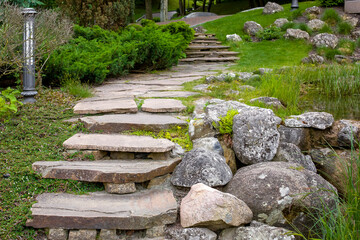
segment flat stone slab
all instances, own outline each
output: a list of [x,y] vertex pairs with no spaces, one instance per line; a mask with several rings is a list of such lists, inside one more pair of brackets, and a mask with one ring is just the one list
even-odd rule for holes
[[90,102],[80,102],[75,105],[74,109],[74,113],[77,114],[88,114],[109,113],[136,113],[138,110],[137,106],[134,100],[130,99],[119,99],[117,100],[98,101]]
[[164,175],[172,172],[181,159],[177,157],[176,159],[160,160],[139,159],[129,160],[112,160],[90,161],[40,161],[33,163],[32,168],[41,174],[43,178],[60,179],[67,179],[91,182],[114,183],[119,184],[137,182],[144,182],[152,179],[158,176]]
[[115,151],[122,152],[141,152],[145,153],[158,152],[167,152],[171,150],[175,147],[174,143],[166,139],[155,139],[151,137],[147,136],[119,135],[121,134],[86,134],[78,133],[73,136],[67,140],[63,143],[64,148],[68,149],[89,150]]
[[166,86],[175,85],[181,85],[184,83],[193,81],[201,78],[201,76],[194,76],[194,77],[176,78],[172,78],[156,80],[138,80],[130,81],[129,84],[134,84],[151,85],[162,85]]
[[170,99],[145,99],[143,104],[141,108],[143,110],[142,111],[159,113],[160,112],[180,112],[185,110],[186,108],[182,103],[180,100]]
[[111,194],[101,192],[91,193],[87,195],[74,195],[63,193],[47,193],[39,195],[36,199],[37,201],[31,209],[33,219],[27,221],[27,225],[36,228],[86,229],[111,229],[132,230],[147,229],[156,226],[175,223],[177,214],[177,206],[175,198],[170,190],[155,190],[155,189],[123,195]]
[[177,97],[188,97],[199,94],[200,93],[185,91],[165,91],[161,92],[155,91],[154,92],[150,92],[143,94],[137,96],[140,97],[146,98],[159,97],[168,98]]
[[183,62],[194,62],[198,61],[211,62],[220,62],[235,61],[241,59],[237,57],[199,57],[197,58],[187,58],[181,59],[178,61]]
[[188,122],[177,119],[178,118],[167,115],[163,115],[147,113],[139,112],[135,114],[121,114],[98,116],[94,116],[84,117],[79,120],[84,123],[85,127],[91,131],[103,131],[106,133],[119,133],[124,131],[133,130],[159,131],[164,129],[168,129],[175,126],[186,126]]
[[188,48],[188,50],[199,50],[216,49],[227,49],[231,48],[229,46],[217,45],[192,45],[191,47],[191,44]]

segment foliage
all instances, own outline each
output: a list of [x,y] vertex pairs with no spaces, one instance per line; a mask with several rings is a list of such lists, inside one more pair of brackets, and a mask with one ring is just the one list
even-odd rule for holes
[[108,29],[116,30],[127,25],[132,20],[134,13],[134,0],[57,0],[60,7],[74,22],[82,26],[89,27],[97,25],[103,28]]
[[338,49],[334,49],[325,47],[321,47],[317,48],[318,55],[319,54],[323,56],[325,56],[325,58],[329,60],[333,60],[335,59],[335,55],[340,55],[341,53]]
[[190,42],[193,40],[195,32],[194,29],[189,27],[189,25],[182,21],[178,22],[174,22],[164,25],[161,26],[162,31],[169,32],[172,34],[181,34],[185,40],[185,41]]
[[35,0],[4,0],[4,2],[9,3],[20,7],[27,8],[40,6],[45,4],[44,3],[43,1]]
[[292,21],[296,19],[301,16],[302,16],[303,10],[301,9],[297,9],[293,11],[292,11],[290,16],[288,18],[289,21]]
[[[125,74],[132,69],[141,69],[150,70],[167,68],[177,63],[178,59],[183,56],[183,52],[191,40],[189,36],[189,32],[193,34],[188,25],[181,23],[174,23],[170,27],[165,25],[160,27],[154,24],[148,24],[144,27],[129,27],[118,33],[112,31],[101,29],[98,25],[91,28],[86,28],[78,26],[74,26],[75,38],[69,43],[59,48],[49,59],[45,72],[45,79],[50,82],[55,83],[59,82],[64,76],[79,79],[83,82],[90,82],[101,83],[107,76],[117,76]],[[188,40],[184,39],[185,35]]]
[[260,39],[263,40],[269,40],[278,39],[282,37],[282,34],[281,29],[275,26],[271,26],[266,28],[261,31],[258,32],[256,36]]
[[304,23],[300,23],[288,22],[289,23],[285,23],[281,28],[282,31],[285,31],[290,28],[293,29],[300,29],[300,30],[308,32],[310,35],[312,32],[312,30],[307,26],[308,25]]
[[338,6],[344,3],[344,0],[319,0],[321,6],[326,7]]
[[332,28],[327,24],[323,24],[325,25],[320,29],[319,28],[319,33],[328,33],[332,34],[333,32]]
[[213,123],[213,126],[217,128],[219,130],[220,134],[228,134],[232,135],[233,131],[233,119],[235,115],[239,114],[238,110],[234,109],[230,109],[225,116],[220,117],[220,119],[218,123],[218,127],[217,125]]
[[81,83],[79,79],[74,79],[70,77],[65,77],[62,81],[61,83],[61,87],[62,91],[66,92],[71,95],[78,98],[85,98],[90,97],[93,95],[91,91],[91,89],[89,85],[84,83]]
[[353,40],[344,39],[340,39],[339,43],[338,44],[338,50],[344,55],[352,55],[356,48],[356,42],[352,41]]
[[[0,14],[3,14],[0,18],[0,76],[10,74],[21,75],[24,59],[22,52],[23,38],[23,29],[24,19],[21,13],[21,8],[14,6],[0,3]],[[36,16],[35,27],[36,31],[34,37],[37,44],[35,54],[36,69],[38,73],[38,77],[39,85],[41,85],[41,72],[49,57],[53,51],[61,45],[67,42],[71,38],[72,32],[72,23],[66,18],[62,16],[57,12],[52,10],[41,10]]]
[[325,22],[331,26],[334,26],[342,21],[342,20],[339,14],[334,9],[330,8],[325,10],[321,18],[321,20],[325,21]]
[[17,100],[16,96],[20,94],[21,93],[17,90],[13,90],[15,89],[8,88],[8,89],[2,91],[0,95],[0,122],[8,119],[12,113],[16,113],[18,111],[18,107],[22,105],[22,103],[21,102]]
[[353,26],[349,23],[345,21],[338,23],[337,28],[337,32],[341,34],[348,35],[350,34],[353,29]]
[[[31,166],[33,162],[46,160],[53,161],[57,161],[64,160],[64,150],[62,143],[67,139],[76,133],[86,131],[81,123],[66,123],[62,121],[73,116],[71,108],[75,99],[69,95],[59,90],[42,90],[36,97],[38,102],[31,104],[25,104],[15,115],[11,120],[0,126],[0,230],[0,239],[44,239],[40,232],[34,229],[25,227],[26,220],[30,218],[30,208],[34,204],[36,195],[46,192],[64,192],[80,194],[85,192],[103,190],[102,184],[89,183],[67,180],[45,179],[33,171]],[[10,174],[10,178],[2,178],[6,174]]]

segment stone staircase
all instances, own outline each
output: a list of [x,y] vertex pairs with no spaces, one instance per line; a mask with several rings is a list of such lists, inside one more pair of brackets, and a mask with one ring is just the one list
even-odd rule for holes
[[195,38],[190,44],[186,52],[187,58],[184,59],[180,59],[180,63],[186,64],[187,63],[194,63],[215,62],[233,62],[240,59],[237,57],[238,53],[227,50],[231,47],[221,45],[221,42],[217,40],[214,34],[195,33]]

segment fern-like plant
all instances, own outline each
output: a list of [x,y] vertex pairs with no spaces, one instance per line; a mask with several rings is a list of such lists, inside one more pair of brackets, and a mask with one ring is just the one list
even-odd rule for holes
[[233,120],[234,116],[238,114],[238,110],[234,109],[230,109],[225,116],[222,117],[221,116],[217,126],[214,122],[213,125],[213,126],[219,130],[220,134],[227,134],[232,135],[233,129]]

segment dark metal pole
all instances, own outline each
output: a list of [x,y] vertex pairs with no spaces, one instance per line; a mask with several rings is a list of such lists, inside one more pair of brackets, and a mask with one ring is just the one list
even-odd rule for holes
[[292,0],[291,9],[291,11],[294,11],[298,9],[299,8],[298,1],[299,0]]
[[38,13],[32,8],[24,8],[22,12],[25,18],[24,28],[23,41],[24,39],[23,48],[24,61],[23,70],[23,92],[21,93],[24,97],[23,103],[33,103],[36,101],[34,97],[37,93],[35,86],[35,59],[34,55],[35,51],[34,28],[35,16]]

